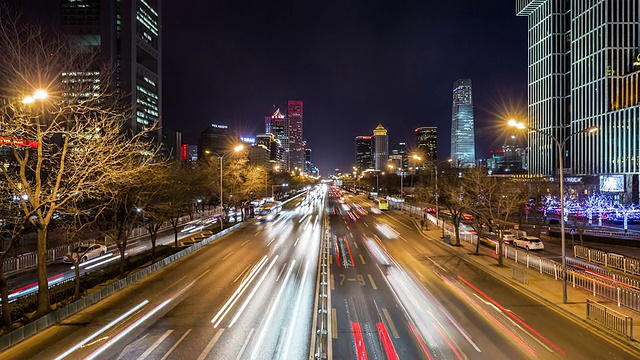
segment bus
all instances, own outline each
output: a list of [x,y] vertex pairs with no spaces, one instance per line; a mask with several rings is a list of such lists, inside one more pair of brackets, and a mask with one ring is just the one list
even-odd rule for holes
[[256,209],[256,216],[258,221],[270,221],[274,219],[278,216],[282,208],[281,202],[273,201],[271,202],[267,202],[262,205]]
[[381,210],[388,210],[388,203],[387,199],[381,198],[379,199],[378,200],[378,208]]

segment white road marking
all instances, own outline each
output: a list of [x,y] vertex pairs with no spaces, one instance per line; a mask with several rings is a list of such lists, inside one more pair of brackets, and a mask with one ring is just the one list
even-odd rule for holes
[[295,242],[294,244],[294,248],[296,246],[300,238],[298,237]]
[[139,360],[144,360],[175,330],[167,330],[164,334],[145,351],[138,359]]
[[167,352],[160,360],[165,360],[177,347],[183,340],[192,330],[193,329],[188,329],[179,339]]
[[225,260],[233,254],[235,253],[233,251],[223,257],[222,259],[223,261]]
[[251,328],[251,329],[238,355],[236,359],[236,360],[240,360],[246,349],[250,340],[255,329],[253,328]]
[[248,270],[251,265],[252,264],[248,264],[246,268],[234,279],[233,283],[237,282],[238,279]]
[[198,360],[204,360],[207,356],[224,331],[224,329],[220,329],[208,344],[198,358]]

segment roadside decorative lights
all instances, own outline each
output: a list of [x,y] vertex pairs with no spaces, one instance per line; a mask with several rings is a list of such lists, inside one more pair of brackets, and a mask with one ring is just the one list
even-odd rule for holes
[[551,134],[541,130],[525,125],[525,124],[514,119],[510,119],[507,124],[510,126],[522,130],[526,130],[544,135],[552,139],[555,143],[557,147],[559,172],[559,186],[560,208],[561,239],[562,253],[562,261],[563,295],[563,303],[567,304],[567,274],[566,259],[565,236],[564,187],[564,166],[563,162],[564,158],[564,148],[568,139],[579,134],[592,134],[598,132],[598,127],[594,126],[590,127],[574,133],[569,134],[561,141]]

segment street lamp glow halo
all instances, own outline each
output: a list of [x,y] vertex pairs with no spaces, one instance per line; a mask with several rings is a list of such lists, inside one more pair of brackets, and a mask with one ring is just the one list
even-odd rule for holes
[[34,92],[33,97],[34,99],[38,100],[42,100],[47,98],[48,97],[48,93],[46,90],[42,89],[38,89]]

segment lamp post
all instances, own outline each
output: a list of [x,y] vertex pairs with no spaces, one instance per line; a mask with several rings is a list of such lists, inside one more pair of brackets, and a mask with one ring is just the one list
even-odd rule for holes
[[[435,190],[436,210],[435,208],[436,216],[436,224],[439,219],[439,206],[438,179],[438,169],[439,165],[447,162],[450,163],[454,160],[450,158],[436,163],[434,170],[435,172]],[[442,230],[442,237],[444,240],[445,232],[444,221],[443,219]]]
[[[224,156],[230,153],[237,153],[243,150],[244,149],[244,145],[237,145],[231,150],[225,151],[219,154],[215,154],[217,155],[220,162],[220,194],[221,210],[224,210],[223,201],[223,162]],[[223,221],[222,214],[220,218],[221,230],[223,229]],[[208,152],[208,149],[207,151],[204,152]]]
[[564,169],[563,159],[564,148],[568,139],[579,134],[586,133],[591,134],[598,131],[597,127],[593,126],[574,133],[570,134],[561,142],[553,135],[538,129],[527,126],[523,123],[522,123],[510,118],[507,125],[520,129],[524,129],[547,136],[553,140],[557,147],[558,154],[559,176],[560,209],[561,237],[562,255],[563,293],[563,303],[567,304],[567,273],[566,260],[565,237],[565,225],[564,202],[564,185],[563,187],[564,175],[563,173]]
[[[401,167],[400,170],[400,176],[401,182],[400,197],[403,198],[403,172]],[[391,170],[395,169],[393,164],[389,164],[388,167]]]

